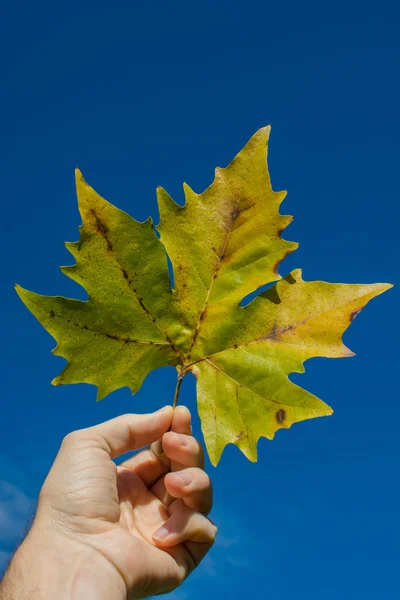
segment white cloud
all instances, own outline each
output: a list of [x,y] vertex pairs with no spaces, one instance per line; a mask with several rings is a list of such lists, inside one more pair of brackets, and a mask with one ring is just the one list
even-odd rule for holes
[[215,546],[223,549],[227,549],[230,548],[236,544],[239,540],[237,537],[230,537],[224,536],[219,533],[217,536],[215,543]]
[[225,561],[231,565],[239,569],[241,569],[252,570],[253,566],[253,563],[248,556],[240,555],[228,555],[225,557]]
[[10,546],[16,543],[24,531],[33,508],[34,502],[19,489],[6,481],[0,481],[0,544]]
[[202,568],[201,570],[207,575],[211,577],[216,577],[217,575],[217,566],[215,562],[211,556],[210,555],[206,555],[202,561]]
[[10,553],[0,550],[0,575],[5,571],[7,566],[8,566],[8,563],[11,556],[11,553]]

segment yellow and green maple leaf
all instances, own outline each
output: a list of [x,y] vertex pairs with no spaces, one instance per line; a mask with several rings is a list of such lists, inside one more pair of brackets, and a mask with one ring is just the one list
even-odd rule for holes
[[[256,461],[258,439],[263,436],[272,439],[276,431],[308,418],[330,415],[333,411],[318,398],[290,381],[288,374],[304,372],[303,362],[312,357],[345,357],[354,354],[342,344],[342,335],[358,312],[374,297],[391,288],[390,284],[353,285],[303,281],[300,269],[281,279],[277,268],[285,257],[297,248],[297,244],[282,239],[281,234],[293,218],[278,213],[286,193],[272,190],[266,159],[270,127],[258,131],[225,170],[217,168],[213,184],[200,195],[185,185],[186,202],[183,207],[175,203],[163,189],[157,189],[160,214],[159,237],[155,233],[152,221],[138,222],[99,196],[77,170],[77,193],[82,222],[79,242],[65,244],[77,262],[74,266],[62,267],[63,273],[81,285],[89,295],[88,301],[38,295],[17,286],[18,295],[58,344],[53,353],[68,360],[64,371],[52,381],[55,385],[86,382],[97,386],[99,400],[116,389],[127,386],[136,394],[147,374],[159,367],[173,364],[178,370],[177,392],[184,375],[192,371],[197,379],[198,408],[210,461],[216,465],[227,443],[235,443],[250,460]],[[275,284],[244,307],[240,303],[248,294],[271,282]],[[167,253],[173,266],[174,288],[170,286]]]

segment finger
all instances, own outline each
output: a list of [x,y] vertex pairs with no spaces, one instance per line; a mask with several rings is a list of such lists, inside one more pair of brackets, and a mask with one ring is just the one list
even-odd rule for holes
[[[185,576],[188,576],[199,564],[213,545],[218,530],[214,522],[210,518],[206,519],[213,527],[212,532],[213,540],[209,542],[198,542],[187,539],[184,543],[184,547],[186,551],[186,554],[177,559],[183,569]],[[168,510],[168,511],[171,516],[182,512],[183,504],[181,499],[177,499],[171,505]],[[170,547],[169,552],[173,553],[176,547]]]
[[131,450],[137,449],[149,444],[162,436],[169,428],[171,424],[173,415],[173,410],[171,406],[167,406],[155,413],[138,415],[134,414],[128,414],[120,416],[100,424],[74,433],[86,439],[96,442],[100,441],[102,446],[109,454],[112,459]]
[[[173,472],[182,470],[188,467],[198,467],[202,468],[204,464],[204,455],[202,447],[194,437],[180,433],[168,432],[162,436],[162,443],[165,456],[171,459],[171,465],[169,470]],[[165,506],[169,506],[174,500],[173,495],[169,494],[164,482],[164,477],[160,477],[152,486],[151,491]],[[203,506],[203,498],[200,498],[199,505],[194,501],[189,500],[188,504],[198,510],[198,506]],[[188,420],[184,426],[188,427]]]
[[204,465],[204,453],[201,445],[193,436],[171,431],[163,434],[162,441],[163,451],[168,458],[184,467],[198,467],[202,468]]
[[[170,470],[170,461],[166,452],[159,454],[160,446],[160,440],[157,440],[147,449],[129,458],[119,465],[136,473],[145,483],[149,488],[155,484],[158,480]],[[181,431],[191,432],[190,422],[191,418],[190,412],[186,407],[182,406],[175,409],[171,425],[171,429],[174,427]],[[182,468],[186,466],[201,466],[203,459],[203,450],[195,441],[190,452],[200,457],[198,458],[190,458],[182,463]],[[173,446],[172,451],[175,457],[177,457],[176,449],[180,442],[171,441],[167,447]],[[163,499],[167,496],[166,490],[161,483],[162,489],[160,493]],[[189,435],[177,434],[185,437],[189,439]],[[188,454],[189,448],[186,448],[184,453]],[[190,440],[194,439],[190,435]]]
[[153,539],[157,546],[165,548],[173,546],[185,542],[195,542],[199,545],[206,545],[208,550],[215,541],[217,530],[216,526],[205,516],[187,507],[182,507],[171,514],[173,515],[153,534]]
[[[186,406],[179,406],[175,408],[174,413],[171,429],[172,432],[182,435],[191,436],[192,432],[191,423],[191,414],[189,410]],[[182,463],[177,460],[172,459],[170,464],[171,466],[170,471],[177,471],[183,469],[186,465]]]
[[[191,416],[190,412],[188,408],[184,406],[179,406],[174,409],[174,411],[170,430],[179,433],[190,435],[192,430],[191,425]],[[157,455],[164,456],[164,450],[162,446],[162,439],[155,441],[151,446],[151,450]],[[182,467],[178,464],[175,468],[171,465],[172,470],[178,470]]]
[[180,405],[175,408],[172,422],[171,426],[171,430],[177,433],[179,433],[191,435],[192,430],[191,425],[191,414],[189,410],[186,406]]
[[141,451],[123,462],[119,465],[137,474],[141,478],[148,488],[151,488],[157,480],[158,480],[170,470],[170,462],[167,456],[156,455],[150,447]]
[[208,475],[202,469],[196,468],[189,468],[176,472],[167,474],[164,479],[165,489],[173,498],[178,498],[182,499],[185,505],[205,515],[211,511],[212,505],[212,499],[213,495],[211,481]]

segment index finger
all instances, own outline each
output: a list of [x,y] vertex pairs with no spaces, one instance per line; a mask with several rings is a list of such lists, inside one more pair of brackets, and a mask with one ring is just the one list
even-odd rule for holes
[[[178,405],[174,410],[170,431],[175,433],[188,435],[192,435],[191,418],[191,414],[188,408],[183,405]],[[151,445],[151,449],[154,454],[158,456],[165,456],[162,447],[162,440],[160,439]],[[171,470],[179,470],[179,464],[175,465],[171,462]]]
[[150,444],[161,437],[169,428],[171,424],[173,415],[173,410],[171,406],[167,406],[153,413],[147,414],[129,414],[123,415],[89,428],[80,431],[79,433],[86,436],[92,434],[96,436],[104,443],[102,445],[112,459],[131,450],[135,450]]
[[192,434],[191,419],[191,415],[190,411],[185,405],[180,405],[175,408],[171,426],[171,431],[182,434],[190,435]]
[[[133,471],[140,476],[149,489],[158,481],[162,489],[159,498],[164,497],[166,492],[161,479],[167,472],[171,470],[171,461],[162,450],[162,435],[158,438],[150,447],[129,458],[120,465]],[[191,415],[188,408],[182,405],[175,408],[173,414],[169,430],[173,432],[189,435],[191,435]],[[175,464],[173,470],[180,470],[179,465]]]

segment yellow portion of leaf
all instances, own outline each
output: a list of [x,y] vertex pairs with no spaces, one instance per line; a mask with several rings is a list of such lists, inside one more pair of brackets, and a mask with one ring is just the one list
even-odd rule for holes
[[[312,357],[321,356],[335,358],[354,355],[343,345],[342,335],[355,317],[370,300],[390,288],[389,284],[362,285],[334,284],[322,282],[304,282],[298,269],[253,300],[246,308],[236,307],[219,319],[205,323],[199,343],[205,357],[191,366],[197,378],[199,412],[211,462],[216,465],[226,444],[231,442],[237,445],[249,459],[255,461],[257,456],[257,440],[262,436],[272,439],[277,429],[290,427],[296,421],[332,414],[332,409],[311,394],[289,381],[288,374],[304,372],[303,362]],[[227,320],[231,327],[225,326]]]
[[[342,342],[343,332],[368,301],[389,288],[390,284],[354,285],[303,281],[299,269],[282,279],[276,270],[284,257],[297,248],[297,244],[282,239],[281,234],[292,218],[278,213],[286,192],[272,191],[266,160],[270,127],[257,132],[226,169],[217,169],[214,182],[200,195],[185,185],[186,205],[178,206],[163,189],[157,190],[160,210],[159,240],[150,219],[141,224],[99,196],[77,171],[77,194],[82,223],[79,242],[65,244],[76,260],[76,265],[61,268],[64,273],[83,287],[90,295],[87,302],[57,297],[41,296],[16,286],[21,299],[58,343],[54,353],[67,359],[67,365],[54,384],[86,382],[98,386],[98,399],[125,385],[135,393],[148,373],[162,365],[176,366],[181,379],[190,370],[197,376],[198,405],[205,439],[211,462],[216,465],[227,443],[236,444],[250,460],[256,460],[258,438],[273,438],[276,431],[302,420],[331,414],[332,410],[320,400],[287,379],[291,373],[304,371],[303,361],[315,356],[340,357],[353,355]],[[240,306],[242,299],[265,283],[278,282],[244,307]],[[165,249],[173,264],[175,289],[171,290]]]

